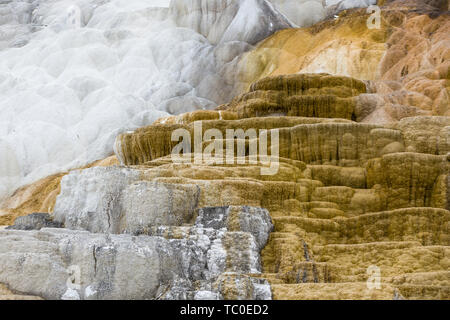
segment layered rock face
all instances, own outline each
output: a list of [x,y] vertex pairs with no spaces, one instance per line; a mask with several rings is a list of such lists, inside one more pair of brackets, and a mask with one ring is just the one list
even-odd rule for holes
[[[117,154],[122,163],[128,165],[152,166],[148,174],[156,180],[200,185],[201,194],[216,194],[213,198],[205,200],[214,205],[231,204],[249,204],[268,208],[276,227],[262,253],[263,271],[261,277],[271,282],[274,299],[328,298],[332,299],[421,298],[448,299],[450,295],[448,267],[449,223],[449,158],[450,144],[448,132],[450,117],[415,117],[384,125],[358,123],[351,120],[358,118],[357,100],[366,92],[365,84],[352,78],[331,76],[326,74],[302,74],[267,78],[253,84],[247,92],[213,112],[197,112],[160,120],[153,125],[118,137]],[[279,129],[279,147],[280,165],[277,174],[270,176],[261,175],[258,165],[246,161],[246,165],[219,163],[211,165],[190,163],[172,164],[170,152],[179,141],[170,141],[173,130],[182,128],[194,134],[197,121],[202,123],[202,134],[206,134],[208,129],[217,128],[225,138],[227,129]],[[372,290],[367,284],[371,270],[380,270],[380,287]],[[245,141],[245,155],[249,161],[251,140]],[[208,142],[203,142],[203,148],[208,148]],[[238,139],[233,142],[238,147]]]
[[[380,299],[417,298],[448,299],[450,295],[448,251],[450,241],[449,226],[449,142],[445,133],[450,125],[449,117],[418,117],[383,126],[355,122],[356,99],[367,91],[364,83],[355,79],[324,74],[303,74],[266,78],[253,84],[249,91],[215,111],[200,111],[162,119],[153,125],[118,137],[116,145],[117,156],[123,166],[95,167],[72,172],[62,178],[61,187],[55,206],[53,223],[63,225],[63,229],[40,229],[43,225],[36,224],[36,231],[2,230],[0,280],[12,290],[49,299],[159,298],[164,299],[242,298],[261,299]],[[272,163],[251,162],[252,140],[238,135],[226,140],[226,130],[272,130],[266,145],[271,161],[275,161],[275,144],[278,148],[278,168],[272,175],[262,174],[262,169]],[[183,161],[177,162],[171,153],[179,140],[171,141],[175,129],[184,129],[195,137],[197,128],[204,139],[198,150],[183,155]],[[237,150],[242,146],[243,156],[217,157],[229,142]],[[223,133],[222,140],[208,141],[206,135],[211,127]],[[67,283],[67,270],[79,270],[73,285]],[[204,153],[211,144],[216,145],[213,158],[208,158]],[[15,229],[23,229],[24,221],[17,220]],[[36,269],[54,276],[44,278]],[[262,138],[260,134],[256,139],[261,147]],[[278,129],[278,141],[272,135]]]
[[[37,214],[16,219],[14,225],[0,232],[0,284],[0,298],[97,299],[450,299],[450,120],[448,108],[447,41],[448,17],[442,1],[384,1],[381,29],[367,29],[365,11],[346,11],[337,18],[308,28],[279,31],[238,61],[241,69],[233,86],[242,88],[242,93],[214,110],[201,110],[160,118],[152,124],[117,136],[114,157],[87,167],[50,177],[20,190],[6,202],[10,208],[0,224],[12,224],[15,216],[35,212],[51,212],[52,216]],[[176,0],[180,21],[218,44],[222,38],[214,31],[224,25],[211,18],[198,25],[182,15],[188,5]],[[334,10],[355,5],[356,1],[335,1]],[[214,16],[214,7],[205,8],[192,1],[196,13],[207,10]]]
[[235,58],[276,31],[294,26],[287,18],[279,12],[266,0],[201,0],[191,1],[147,0],[87,0],[77,1],[55,0],[50,1],[8,0],[0,3],[0,201],[19,187],[52,174],[83,166],[110,155],[115,137],[122,132],[150,124],[160,117],[205,108],[213,108],[219,103],[227,102],[234,94],[233,81],[229,81],[237,69]]
[[341,0],[342,7],[319,0],[135,0],[1,0],[0,5],[0,201],[9,196],[18,188],[47,176],[83,166],[111,155],[114,139],[120,133],[151,124],[160,117],[202,109],[212,109],[241,92],[241,82],[233,80],[240,69],[239,57],[276,31],[297,26],[308,26],[326,18],[329,11],[335,13],[344,8],[366,6],[374,0]]
[[[190,186],[142,180],[143,170],[113,167],[88,169],[81,173],[68,175],[63,181],[63,190],[70,190],[74,183],[77,188],[77,195],[61,193],[55,211],[55,226],[62,220],[66,229],[51,229],[35,224],[36,231],[7,230],[0,233],[0,254],[1,260],[0,281],[15,291],[51,299],[271,299],[270,283],[256,276],[261,273],[260,252],[265,245],[273,226],[267,210],[248,206],[228,206],[197,208],[196,217],[187,214],[185,201],[191,198],[192,194],[186,193]],[[121,213],[130,210],[128,197],[134,197],[136,202],[133,212]],[[142,197],[142,187],[149,184],[160,187],[144,189],[150,198]],[[12,229],[23,229],[23,221],[19,221]],[[65,206],[78,206],[78,210],[66,210]],[[102,181],[93,186],[91,181],[100,177]],[[115,184],[114,189],[107,189],[111,182]],[[78,189],[82,185],[89,186],[84,189]],[[191,209],[198,207],[196,201]],[[162,187],[168,193],[160,192]]]
[[363,9],[346,11],[335,18],[317,24],[309,28],[284,30],[275,34],[258,45],[256,49],[246,54],[240,61],[240,72],[236,79],[245,91],[253,82],[264,77],[294,73],[325,72],[330,74],[350,76],[362,80],[370,80],[367,95],[361,97],[359,121],[374,123],[386,123],[408,117],[423,115],[449,115],[449,40],[448,36],[449,22],[448,5],[447,1],[382,1],[380,11]]

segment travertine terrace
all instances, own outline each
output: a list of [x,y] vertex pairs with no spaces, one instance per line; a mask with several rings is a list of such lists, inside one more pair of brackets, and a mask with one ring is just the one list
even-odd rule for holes
[[[221,105],[160,118],[150,125],[116,135],[114,154],[89,165],[50,176],[18,190],[4,201],[0,210],[0,225],[10,226],[0,232],[0,299],[207,299],[450,299],[450,19],[447,1],[379,0],[381,28],[368,29],[366,8],[339,10],[339,6],[326,7],[320,22],[297,29],[298,21],[291,24],[281,20],[279,30],[235,57],[232,74],[227,73],[227,95],[233,93],[234,97]],[[221,146],[243,146],[244,154],[228,161],[193,161],[197,155],[193,149],[182,163],[174,162],[171,153],[179,142],[172,139],[174,130],[183,129],[193,137],[200,122],[202,135],[209,129],[216,129],[222,136]],[[274,145],[278,151],[279,168],[273,176],[260,174],[265,164],[250,162],[252,140],[233,137],[231,143],[224,138],[229,130],[277,130],[280,138],[277,145],[269,138],[268,151]],[[67,268],[80,271],[73,286],[67,286]],[[198,151],[202,152],[213,143],[205,139]],[[27,216],[37,212],[51,214]]]

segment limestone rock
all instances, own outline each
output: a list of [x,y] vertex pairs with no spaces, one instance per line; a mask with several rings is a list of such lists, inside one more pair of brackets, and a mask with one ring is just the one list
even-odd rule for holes
[[[107,232],[111,232],[117,228],[116,224],[121,214],[120,199],[123,190],[130,184],[138,180],[141,173],[137,170],[126,168],[118,169],[114,167],[109,167],[101,168],[99,167],[71,173],[63,178],[61,182],[61,192],[56,201],[54,213],[55,217],[55,221],[62,223],[68,228],[79,228],[96,233]],[[98,179],[99,175],[103,178]]]
[[335,77],[325,74],[303,74],[299,75],[295,75],[264,78],[252,84],[248,92],[234,99],[230,104],[228,110],[236,112],[239,118],[245,118],[266,116],[270,115],[299,116],[323,118],[342,118],[350,120],[354,118],[355,102],[351,97],[366,92],[366,87],[364,83],[348,77]]
[[428,154],[444,155],[450,152],[450,117],[412,117],[410,118],[405,118],[398,122],[395,127],[401,130],[404,138],[406,150],[411,152],[430,153]]
[[136,233],[140,229],[158,225],[179,226],[191,222],[195,217],[195,210],[198,205],[200,193],[199,187],[194,185],[174,184],[159,182],[137,182],[128,186],[123,192],[120,205],[121,209],[121,213],[118,221],[112,221],[112,225],[118,225],[118,229],[112,228],[116,232],[121,233],[125,232],[130,233]]
[[[448,34],[449,22],[447,1],[412,1],[385,1],[379,14],[380,27],[367,25],[376,21],[373,11],[359,10],[347,10],[334,19],[327,20],[308,28],[284,30],[270,37],[258,45],[256,49],[248,53],[239,60],[240,71],[236,78],[242,85],[240,90],[246,90],[253,82],[269,76],[303,73],[328,73],[333,75],[348,76],[361,80],[368,80],[368,92],[376,97],[369,106],[366,99],[356,112],[357,120],[372,123],[386,123],[407,117],[427,115],[440,116],[448,116],[449,97],[448,92]],[[340,1],[335,8],[347,6],[348,1]]]
[[[366,92],[366,84],[350,78],[325,75],[305,74],[264,78],[252,85],[248,91],[215,111],[202,111],[161,119],[151,126],[120,135],[116,143],[117,158],[127,167],[84,170],[85,174],[71,173],[67,179],[75,181],[70,190],[82,190],[96,175],[106,182],[89,193],[100,204],[108,202],[108,176],[115,177],[131,171],[133,179],[119,179],[114,188],[115,208],[114,215],[105,215],[101,205],[90,215],[78,216],[74,223],[65,227],[102,232],[123,233],[177,240],[173,244],[184,262],[185,278],[179,277],[172,285],[162,284],[157,295],[168,299],[217,297],[238,299],[263,297],[286,298],[306,297],[315,298],[322,292],[323,297],[368,299],[393,298],[447,298],[448,282],[440,280],[447,267],[449,213],[448,208],[448,157],[446,153],[446,132],[448,125],[447,117],[420,117],[406,118],[397,123],[381,124],[358,123],[349,119],[325,118],[337,114],[313,114],[275,116],[272,112],[258,114],[269,101],[278,101],[272,105],[282,110],[285,97],[298,96],[294,103],[286,106],[301,109],[309,103],[305,96],[322,97],[332,93],[337,98],[329,100],[329,106],[335,107],[340,99],[358,97]],[[279,171],[272,176],[261,176],[261,164],[249,162],[250,139],[242,142],[236,136],[232,140],[234,146],[244,145],[245,157],[233,157],[234,163],[194,162],[196,153],[184,154],[186,162],[174,163],[170,153],[176,142],[171,141],[172,130],[185,129],[192,135],[201,123],[201,135],[213,127],[224,134],[221,141],[226,145],[226,129],[279,129]],[[362,290],[363,283],[368,279],[367,271],[374,266],[383,270],[382,291]],[[74,200],[73,191],[64,196],[64,190],[56,203],[70,204]],[[261,100],[250,108],[254,114],[242,112],[252,99]],[[210,279],[199,284],[193,290],[191,279]],[[76,210],[67,210],[66,217],[77,216]],[[303,287],[311,290],[309,294],[299,295]],[[331,294],[333,288],[340,288],[340,294]],[[186,239],[197,245],[185,247]],[[350,283],[347,291],[342,289],[342,283]],[[197,265],[209,265],[207,272]],[[269,212],[274,224],[274,230],[268,218]],[[88,193],[84,192],[80,199],[88,198]],[[409,282],[399,281],[403,275]]]
[[[68,289],[76,290],[82,299],[116,299],[120,298],[137,299],[154,298],[162,280],[169,281],[173,275],[181,273],[176,268],[174,252],[169,249],[169,243],[161,238],[146,238],[140,237],[134,238],[122,235],[114,236],[97,235],[86,232],[52,229],[44,229],[37,232],[26,232],[10,231],[1,233],[2,239],[0,253],[2,264],[0,275],[0,282],[6,283],[16,290],[49,299],[61,299]],[[70,284],[69,270],[74,272],[75,283]],[[129,269],[130,263],[134,267]]]
[[406,153],[384,155],[381,159],[375,159],[368,164],[368,171],[367,180],[369,188],[375,185],[382,186],[387,194],[386,202],[388,209],[406,207],[422,207],[439,206],[446,209],[446,193],[441,191],[447,187],[436,183],[441,175],[448,175],[449,171],[449,164],[445,156],[437,156],[424,154]]
[[[190,1],[176,0],[171,3],[170,12],[178,26],[192,29],[206,37],[212,43],[216,44],[221,42],[236,41],[242,41],[251,44],[255,44],[278,30],[292,27],[292,24],[282,15],[278,12],[265,0],[241,0],[235,1],[231,0],[198,0]],[[246,17],[245,25],[241,17]]]
[[1,87],[0,174],[0,199],[9,196],[18,188],[50,175],[86,165],[110,155],[113,151],[111,142],[117,134],[149,124],[163,116],[214,107],[219,103],[227,102],[235,93],[232,80],[236,67],[236,58],[257,43],[278,30],[294,26],[266,0],[234,0],[156,1],[136,0],[129,2],[86,0],[73,1],[3,0],[0,4],[0,83]]
[[25,216],[19,217],[15,220],[15,224],[6,229],[25,230],[39,230],[43,228],[58,228],[63,226],[59,222],[54,222],[52,217],[46,213],[35,213]]
[[[92,167],[57,175],[19,190],[0,212],[0,224],[11,224],[14,217],[34,212],[51,212],[54,204],[55,221],[63,223],[65,228],[34,231],[0,230],[0,279],[12,292],[64,299],[449,299],[450,201],[448,91],[448,16],[446,1],[381,1],[380,29],[367,26],[370,15],[365,8],[340,11],[344,8],[366,6],[374,1],[331,1],[325,11],[321,1],[258,1],[201,0],[197,1],[173,1],[171,9],[158,9],[148,14],[162,21],[172,16],[170,23],[182,27],[176,33],[182,43],[194,34],[200,44],[194,58],[182,55],[182,61],[195,61],[197,74],[186,72],[182,63],[171,66],[187,81],[166,84],[145,94],[151,103],[175,113],[203,107],[216,107],[206,96],[221,104],[214,110],[199,110],[154,120],[149,112],[138,115],[143,127],[116,134],[115,153],[122,166],[109,166],[118,162],[104,160],[105,168]],[[268,164],[252,161],[253,150],[265,139],[256,133],[274,129],[279,139],[268,139],[267,146],[278,170],[272,175],[261,174]],[[246,42],[228,42],[229,34],[253,43],[267,36],[271,23],[280,29],[287,20],[308,23],[327,15],[327,20],[307,28],[282,30],[251,48]],[[181,141],[172,141],[172,133],[181,128],[185,134],[202,136],[196,148],[182,150],[182,161],[174,161],[172,150]],[[294,4],[313,9],[308,19],[288,10]],[[255,20],[248,21],[248,28],[238,23],[243,16],[261,18],[262,33],[255,31]],[[217,72],[227,80],[220,90],[209,90],[219,84],[213,76],[202,76]],[[111,29],[108,40],[130,36]],[[223,153],[229,145],[241,153],[228,157]],[[117,23],[137,18],[137,13],[118,18]],[[8,158],[14,159],[8,146],[0,144]],[[249,4],[257,4],[257,11],[242,11]],[[208,140],[209,129],[215,129],[216,141]],[[74,84],[80,97],[84,95],[83,86]],[[214,156],[201,153],[214,145]],[[103,20],[93,15],[90,27]],[[19,173],[12,160],[8,170]],[[160,69],[165,59],[154,57]],[[124,87],[141,84],[123,81]]]
[[[31,184],[18,189],[12,196],[1,203],[0,216],[0,225],[8,225],[13,224],[14,220],[18,217],[30,214],[34,212],[53,213],[56,199],[60,192],[60,185],[62,177],[68,173],[59,173],[61,174],[52,175],[37,181]],[[92,167],[104,167],[117,165],[118,163],[116,156],[110,156],[108,158],[96,161],[81,169]],[[1,215],[3,211],[5,214]]]
[[197,223],[202,225],[206,228],[211,227],[217,229],[225,228],[232,231],[242,230],[240,231],[248,232],[253,235],[259,249],[262,250],[268,240],[268,235],[272,230],[272,225],[268,211],[264,209],[244,206],[242,207],[230,206],[232,207],[217,207],[201,208],[198,214]]
[[[228,296],[226,290],[216,282],[223,273],[235,273],[238,280],[241,274],[252,274],[261,272],[259,252],[265,245],[272,226],[268,212],[261,209],[245,207],[243,208],[216,208],[225,212],[224,219],[234,221],[232,210],[237,214],[237,222],[230,222],[230,227],[223,225],[215,225],[213,215],[202,215],[194,226],[185,227],[156,226],[147,230],[147,235],[136,236],[95,234],[84,231],[73,231],[65,229],[43,229],[39,231],[0,231],[0,254],[1,260],[0,281],[19,291],[49,299],[189,299],[209,297],[222,298]],[[242,298],[266,299],[270,297],[270,287],[265,280],[253,280],[247,276],[235,282],[236,290],[240,290]]]

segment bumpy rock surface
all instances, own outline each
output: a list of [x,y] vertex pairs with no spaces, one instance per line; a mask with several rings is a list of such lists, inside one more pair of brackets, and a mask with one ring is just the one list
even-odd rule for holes
[[[445,134],[450,121],[448,117],[415,117],[384,126],[358,123],[348,119],[293,116],[262,114],[258,118],[239,112],[258,87],[261,98],[269,91],[280,91],[284,96],[298,96],[287,108],[302,110],[305,96],[320,96],[333,87],[335,95],[346,93],[353,97],[365,89],[358,81],[348,78],[306,74],[295,76],[269,78],[256,83],[248,93],[215,111],[201,111],[163,119],[151,126],[118,137],[116,148],[119,160],[128,166],[96,167],[70,173],[63,178],[54,211],[55,221],[70,229],[44,229],[40,231],[2,231],[2,270],[0,280],[16,291],[51,299],[156,298],[174,299],[197,298],[264,298],[289,299],[322,298],[330,299],[449,298],[448,252],[450,237],[448,138]],[[173,162],[170,153],[175,144],[171,140],[171,130],[182,128],[192,132],[199,120],[202,124],[202,134],[207,128],[230,129],[279,129],[279,169],[274,175],[261,175],[262,164],[249,162],[249,157],[234,158],[232,165],[221,162]],[[81,287],[67,287],[67,269],[81,265]],[[379,270],[379,286],[375,289],[369,286],[370,270]],[[56,273],[51,279],[38,277],[33,270],[41,264],[46,273]],[[252,107],[255,112],[267,109],[263,102]],[[123,269],[133,260],[133,274]],[[250,141],[246,141],[244,150],[247,157]],[[339,88],[328,83],[341,83]],[[320,103],[310,107],[321,109]],[[420,130],[414,132],[414,123]]]
[[237,67],[235,58],[276,31],[294,26],[266,0],[128,0],[1,0],[0,8],[0,202],[17,188],[46,176],[84,165],[112,154],[113,141],[118,133],[150,124],[160,117],[205,108],[210,109],[234,96],[234,85],[231,80]]
[[[448,88],[448,5],[442,1],[382,1],[381,29],[368,29],[366,9],[346,11],[337,18],[306,28],[280,31],[239,60],[241,70],[233,84],[244,92],[215,110],[202,110],[159,119],[154,124],[118,136],[115,145],[116,161],[108,163],[114,166],[88,168],[53,177],[19,191],[9,202],[13,214],[5,215],[6,224],[12,224],[14,211],[21,215],[47,208],[65,228],[34,231],[0,230],[0,279],[12,292],[52,299],[103,299],[107,298],[166,299],[450,299],[450,126]],[[262,143],[262,136],[250,133],[278,129],[278,143],[270,133],[267,147],[271,160],[278,159],[276,171],[271,175],[262,174],[272,163],[251,160],[252,142]],[[183,129],[193,137],[198,133],[204,140],[195,148],[184,150],[183,161],[175,161],[171,154],[180,141],[172,141],[173,131]],[[327,15],[359,1],[336,1],[336,6]],[[244,153],[227,158],[225,149],[228,144]],[[199,32],[220,42],[222,33],[210,34],[197,25]],[[210,150],[214,146],[215,157],[205,157],[199,162],[200,151]],[[216,129],[216,141],[212,144],[205,135],[208,129]],[[249,138],[244,135],[226,136],[229,129],[247,131]],[[288,8],[288,1],[273,1]],[[188,5],[179,2],[179,13]]]
[[53,218],[47,213],[34,213],[26,216],[19,217],[15,220],[15,224],[6,228],[6,229],[17,230],[39,230],[43,228],[57,228],[62,227],[61,223],[53,221]]
[[356,114],[358,121],[373,123],[385,123],[399,120],[406,117],[426,115],[449,116],[449,32],[450,22],[447,0],[389,0],[377,2],[381,9],[379,13],[379,28],[375,23],[378,14],[365,9],[344,11],[335,19],[328,19],[309,28],[283,30],[270,37],[258,45],[256,49],[242,57],[240,63],[240,71],[236,78],[244,91],[254,82],[265,77],[297,73],[324,72],[335,75],[349,76],[361,80],[368,80],[368,93],[360,96]]
[[[302,74],[267,78],[254,83],[247,92],[215,111],[201,111],[163,119],[150,126],[118,137],[116,149],[119,160],[124,164],[147,168],[144,176],[153,181],[200,186],[200,205],[240,205],[247,204],[268,209],[276,227],[262,253],[263,274],[259,276],[270,281],[274,299],[281,299],[377,299],[420,298],[449,299],[450,287],[448,268],[450,214],[449,210],[449,135],[450,117],[407,117],[399,122],[380,125],[355,122],[355,99],[366,93],[366,84],[354,79],[323,74]],[[171,132],[176,129],[185,129],[193,135],[200,122],[202,135],[210,128],[217,128],[225,138],[227,129],[279,129],[279,170],[274,176],[261,175],[260,165],[249,163],[250,140],[245,141],[246,163],[227,165],[225,161],[213,163],[172,163],[170,152],[179,141],[171,141]],[[375,290],[365,282],[370,281],[371,270],[378,270],[380,286]],[[208,142],[203,142],[202,150],[208,147]],[[193,155],[185,159],[196,159]]]
[[[267,210],[248,207],[201,208],[195,225],[181,227],[156,224],[152,226],[145,225],[131,234],[110,234],[104,229],[103,234],[65,229],[43,229],[39,231],[4,231],[0,233],[0,281],[17,291],[49,299],[217,299],[271,299],[270,286],[266,280],[250,276],[261,272],[259,253],[265,245],[273,227]],[[104,222],[99,225],[104,227],[109,217],[102,214],[106,211],[102,208],[93,212]],[[226,282],[230,277],[237,279],[236,284]],[[79,217],[80,225],[89,225],[80,221],[87,218]],[[129,170],[117,168],[118,173]],[[66,201],[63,194],[59,200]],[[98,197],[109,198],[103,194]]]

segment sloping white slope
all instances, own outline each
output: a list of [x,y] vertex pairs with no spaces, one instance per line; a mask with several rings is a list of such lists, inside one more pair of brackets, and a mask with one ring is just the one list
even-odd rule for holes
[[297,25],[311,24],[323,18],[324,5],[322,1],[243,0],[131,0],[0,0],[0,200],[20,186],[34,181],[47,175],[83,165],[111,154],[114,138],[121,132],[150,124],[159,117],[204,108],[210,108],[227,101],[235,94],[233,82],[238,56],[277,30]]

